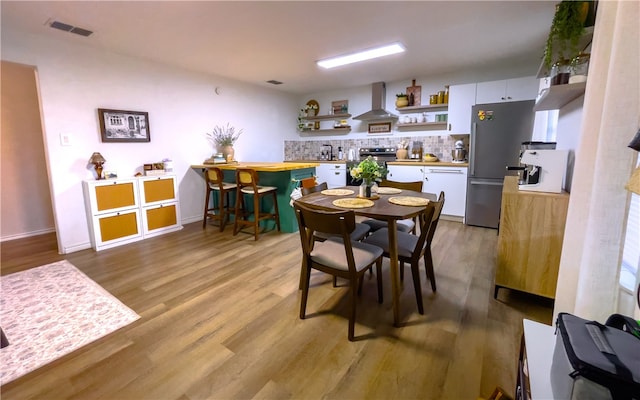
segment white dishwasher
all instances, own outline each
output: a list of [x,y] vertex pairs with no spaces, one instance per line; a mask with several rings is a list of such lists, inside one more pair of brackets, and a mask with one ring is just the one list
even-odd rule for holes
[[424,166],[424,178],[425,176],[423,191],[439,195],[440,191],[444,191],[445,195],[445,204],[441,214],[453,216],[464,217],[465,211],[467,184],[467,167],[444,167]]

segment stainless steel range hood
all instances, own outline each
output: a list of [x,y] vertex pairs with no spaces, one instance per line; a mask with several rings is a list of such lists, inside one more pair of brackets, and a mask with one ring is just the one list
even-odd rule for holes
[[354,117],[355,120],[372,121],[393,120],[397,120],[398,116],[387,111],[384,108],[386,97],[386,88],[384,82],[372,83],[372,109],[369,111]]

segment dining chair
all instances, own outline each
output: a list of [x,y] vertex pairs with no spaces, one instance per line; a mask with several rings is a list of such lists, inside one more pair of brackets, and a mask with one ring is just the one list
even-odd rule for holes
[[[278,230],[281,231],[280,220],[277,199],[277,187],[271,186],[260,186],[258,180],[258,175],[255,169],[249,168],[236,168],[236,197],[234,227],[234,236],[241,230],[243,226],[252,226],[254,229],[254,237],[257,242],[260,229],[260,221],[274,219]],[[262,198],[268,196],[272,196],[274,212],[267,212],[261,211],[260,203]],[[245,195],[253,195],[253,209],[249,210],[245,204]]]
[[[421,287],[419,273],[419,263],[421,258],[424,259],[426,275],[428,280],[430,280],[432,291],[436,292],[436,284],[432,257],[431,252],[431,244],[444,203],[445,198],[444,192],[441,191],[437,202],[430,202],[425,207],[425,211],[418,220],[420,221],[420,235],[414,235],[407,232],[397,232],[397,251],[400,264],[400,273],[402,279],[405,262],[410,263],[416,300],[418,308],[420,314],[424,314]],[[363,240],[364,243],[372,244],[383,248],[385,257],[389,257],[388,228],[383,228],[376,231]]]
[[[380,183],[378,187],[391,187],[393,188],[421,192],[423,187],[423,181],[407,182],[400,182],[383,179]],[[410,219],[400,220],[396,223],[398,231],[416,233],[417,218]],[[388,227],[386,221],[384,221],[373,219],[366,219],[361,222],[370,226],[370,231],[374,232],[382,228]]]
[[[331,211],[309,208],[295,201],[294,208],[299,227],[299,232],[303,255],[303,268],[301,272],[303,285],[300,308],[300,318],[305,320],[311,270],[315,269],[329,274],[347,279],[349,283],[349,316],[348,339],[353,342],[354,338],[356,311],[356,295],[361,293],[363,274],[376,263],[378,298],[379,304],[383,301],[381,276],[382,258],[383,250],[377,246],[351,240],[351,234],[355,228],[355,213],[351,210],[345,210]],[[313,240],[313,234],[316,230],[339,236],[330,238],[322,242]]]
[[[370,226],[366,224],[357,222],[355,228],[350,235],[352,241],[361,241],[368,234],[370,230]],[[303,195],[305,195],[317,192],[328,189],[328,186],[326,182],[321,183],[311,187],[303,187],[301,190]],[[316,231],[313,236],[314,240],[319,241],[324,241],[333,236],[340,236],[338,235],[332,235],[328,233]],[[333,286],[337,288],[337,278],[334,274],[333,279]],[[302,288],[302,281],[300,281],[299,288]]]
[[[207,222],[210,219],[219,221],[219,228],[221,233],[224,229],[229,219],[229,214],[234,213],[234,209],[231,205],[229,197],[229,193],[236,190],[236,183],[223,182],[223,173],[221,169],[217,167],[210,167],[205,170],[206,193],[205,198],[204,208],[203,229],[206,228]],[[217,192],[217,199],[214,198],[213,202],[214,206],[210,208],[211,194]],[[217,208],[215,205],[217,201]]]
[[[360,241],[368,234],[370,230],[370,226],[366,224],[362,223],[356,222],[356,227],[351,234],[351,239],[355,241]],[[326,182],[323,182],[319,184],[312,187],[302,188],[302,194],[306,195],[311,193],[320,192],[323,190],[327,190],[328,186]],[[314,239],[323,241],[334,235],[331,235],[324,232],[315,232]]]

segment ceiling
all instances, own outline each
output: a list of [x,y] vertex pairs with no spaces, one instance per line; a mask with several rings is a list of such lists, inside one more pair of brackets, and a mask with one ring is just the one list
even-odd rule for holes
[[[524,75],[534,75],[540,62],[557,1],[293,1],[99,1],[3,1],[1,5],[2,28],[43,35],[201,72],[213,74],[297,94],[302,94],[363,85],[379,81],[392,81],[463,71],[486,71],[508,67]],[[315,60],[397,41],[402,42],[408,51],[402,54],[328,70],[316,67]],[[85,37],[50,28],[47,21],[59,21],[93,31],[91,36]],[[267,80],[282,81],[282,85],[272,86]]]

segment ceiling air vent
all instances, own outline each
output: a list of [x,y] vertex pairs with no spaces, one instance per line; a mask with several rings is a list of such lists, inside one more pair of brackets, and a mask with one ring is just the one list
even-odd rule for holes
[[276,80],[270,80],[266,82],[274,85],[279,85],[284,83]]
[[94,32],[79,27],[75,27],[71,25],[57,21],[52,21],[54,22],[50,23],[50,27],[64,31],[77,34],[85,37],[89,36]]

